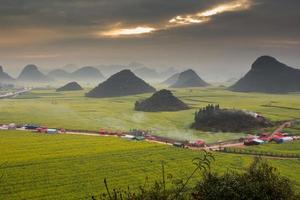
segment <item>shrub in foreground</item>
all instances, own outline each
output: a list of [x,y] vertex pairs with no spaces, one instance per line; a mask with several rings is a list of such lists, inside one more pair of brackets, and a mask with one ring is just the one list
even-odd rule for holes
[[[277,169],[271,166],[265,161],[260,158],[255,158],[253,162],[245,172],[241,173],[232,171],[221,175],[219,175],[211,171],[210,166],[214,158],[211,153],[205,152],[203,157],[194,160],[195,168],[187,179],[180,179],[176,181],[172,181],[171,186],[166,186],[166,180],[163,166],[162,171],[162,180],[156,182],[152,185],[148,187],[142,186],[136,191],[131,191],[130,188],[125,189],[116,189],[110,190],[105,178],[104,182],[106,189],[106,193],[101,194],[99,197],[92,197],[92,199],[109,200],[293,200],[300,199],[299,195],[297,196],[289,179],[282,176],[278,173]],[[193,178],[197,178],[198,172],[201,172],[197,183],[193,186],[189,181]]]
[[223,175],[218,175],[214,173],[209,172],[203,174],[203,178],[196,186],[192,195],[192,199],[201,200],[220,200],[218,199],[231,200],[287,200],[300,199],[295,194],[290,180],[280,175],[277,171],[277,169],[269,165],[266,161],[256,158],[251,165],[247,171],[243,173],[232,172],[228,172]]

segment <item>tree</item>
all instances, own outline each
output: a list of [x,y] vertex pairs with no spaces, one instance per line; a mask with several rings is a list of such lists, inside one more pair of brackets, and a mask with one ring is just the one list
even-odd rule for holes
[[218,175],[214,173],[209,172],[204,174],[203,178],[196,186],[192,195],[194,200],[220,200],[218,199],[227,200],[295,200],[300,198],[300,197],[296,196],[291,183],[290,180],[282,176],[278,173],[277,169],[271,166],[265,161],[260,158],[255,158],[253,162],[245,173],[228,172],[223,175]]
[[267,120],[263,118],[259,119],[252,115],[248,113],[241,110],[229,109],[221,109],[219,105],[210,104],[203,108],[202,108],[195,112],[194,117],[194,122],[191,126],[192,128],[200,130],[218,132],[218,131],[227,132],[238,132],[249,131],[255,128],[258,128],[270,126],[270,124]]

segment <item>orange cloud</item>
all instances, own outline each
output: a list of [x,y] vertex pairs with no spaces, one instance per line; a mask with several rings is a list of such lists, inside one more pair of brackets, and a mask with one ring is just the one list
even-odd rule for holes
[[120,29],[110,30],[106,32],[101,32],[100,35],[106,36],[110,36],[114,37],[114,36],[131,35],[136,35],[150,33],[156,30],[156,29],[152,27],[140,26],[139,27],[131,28]]
[[231,12],[245,10],[250,9],[252,5],[252,0],[235,0],[228,3],[218,5],[210,9],[202,11],[197,13],[184,15],[179,15],[172,18],[165,23],[157,26],[139,26],[131,28],[118,28],[98,33],[97,34],[98,36],[111,37],[127,36],[134,35],[140,35],[154,32],[160,30],[169,29],[173,27],[184,26],[194,24],[199,24],[209,22],[213,16],[226,12]]

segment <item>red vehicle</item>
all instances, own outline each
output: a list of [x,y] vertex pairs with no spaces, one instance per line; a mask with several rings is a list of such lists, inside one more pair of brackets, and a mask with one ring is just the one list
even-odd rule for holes
[[144,137],[149,140],[156,140],[157,138],[155,136],[147,135]]
[[109,133],[104,129],[101,129],[98,131],[100,132],[98,133],[104,135]]
[[195,147],[205,147],[206,143],[205,145],[205,141],[201,140],[197,140],[197,141],[190,142],[188,145],[188,146]]
[[275,136],[279,137],[283,137],[285,135],[281,132],[277,132],[273,134],[274,138]]
[[46,127],[40,127],[36,129],[37,132],[42,133],[46,133],[48,128]]
[[63,128],[61,128],[60,131],[62,133],[66,133],[66,130]]
[[258,139],[265,141],[270,141],[272,139],[269,137],[259,137]]
[[270,134],[268,133],[260,133],[258,139],[265,141],[265,142],[269,142],[271,139]]
[[271,134],[269,133],[263,132],[265,133],[261,133],[260,132],[259,137],[267,137]]
[[107,134],[110,135],[117,135],[117,132],[111,129],[110,129]]
[[249,146],[253,145],[257,145],[259,144],[255,142],[251,139],[248,139],[244,141],[244,145]]

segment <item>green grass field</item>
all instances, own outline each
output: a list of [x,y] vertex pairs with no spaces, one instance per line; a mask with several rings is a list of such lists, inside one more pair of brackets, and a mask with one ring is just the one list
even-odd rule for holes
[[289,155],[296,154],[300,155],[300,141],[298,140],[294,141],[288,142],[281,144],[277,144],[273,142],[271,143],[261,145],[253,146],[249,146],[242,148],[238,148],[242,151],[251,152],[255,153],[256,152],[271,152],[277,154]]
[[[171,173],[177,177],[186,177],[193,168],[191,160],[202,153],[199,152],[162,145],[152,143],[128,141],[122,139],[111,137],[103,137],[72,135],[49,135],[17,131],[0,131],[0,164],[1,162],[0,173],[4,175],[0,181],[0,199],[83,199],[104,191],[103,179],[107,178],[111,187],[124,187],[129,186],[133,188],[144,183],[146,177],[149,177],[149,181],[159,178],[161,173],[161,161],[166,162],[166,173]],[[213,169],[218,172],[224,172],[228,170],[242,170],[249,165],[253,157],[239,155],[215,153],[216,160],[213,164]],[[269,163],[278,168],[282,175],[289,177],[295,185],[297,190],[300,191],[300,160],[291,160],[269,159]]]
[[127,130],[135,128],[152,130],[156,135],[163,135],[175,138],[191,140],[200,138],[209,143],[221,140],[239,138],[246,133],[219,133],[215,134],[205,133],[189,129],[190,124],[193,122],[193,114],[199,108],[210,104],[220,104],[221,107],[243,109],[259,112],[273,121],[295,119],[300,119],[300,94],[275,95],[271,94],[245,93],[237,93],[228,91],[222,88],[196,88],[192,89],[182,89],[174,91],[174,94],[190,105],[193,109],[177,112],[147,113],[133,111],[134,101],[150,96],[151,94],[136,95],[118,98],[96,99],[84,97],[84,93],[88,91],[72,92],[64,92],[58,93],[51,89],[43,90],[35,90],[28,94],[19,97],[15,99],[4,99],[0,100],[0,123],[35,123],[50,127],[57,127],[73,129],[92,130],[97,130],[100,128]]

